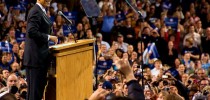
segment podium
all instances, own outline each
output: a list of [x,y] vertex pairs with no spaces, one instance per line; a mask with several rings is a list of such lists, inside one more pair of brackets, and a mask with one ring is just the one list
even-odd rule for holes
[[46,88],[45,93],[45,100],[83,100],[87,98],[92,94],[93,90],[93,44],[94,40],[92,39],[87,39],[85,40],[78,40],[77,43],[71,43],[61,44],[50,47],[54,57],[55,57],[55,75],[49,78],[48,85]]

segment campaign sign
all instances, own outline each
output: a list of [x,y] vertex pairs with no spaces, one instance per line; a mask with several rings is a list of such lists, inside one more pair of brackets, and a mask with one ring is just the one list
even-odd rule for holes
[[125,17],[124,13],[120,13],[115,16],[115,17],[118,22],[122,21],[126,19],[126,15]]
[[15,36],[16,34],[16,40],[18,43],[22,43],[20,42],[25,41],[26,35],[26,33],[16,32]]
[[68,36],[69,33],[71,33],[71,28],[70,30],[68,25],[63,25],[63,34],[64,36]]
[[5,51],[11,52],[9,51],[11,51],[13,47],[12,44],[11,44],[8,42],[0,42],[0,50]]
[[[69,33],[76,33],[77,29],[76,31],[76,26],[73,26],[63,25],[63,34],[64,36],[68,36]],[[70,30],[69,28],[70,26]]]
[[77,12],[63,12],[66,17],[72,21],[73,25],[75,25],[77,18]]
[[175,68],[171,68],[168,70],[174,78],[175,77],[180,74],[178,72]]
[[97,64],[97,74],[104,74],[105,71],[111,68],[113,61],[111,60],[107,60],[105,61],[98,61]]
[[100,12],[100,9],[96,1],[97,0],[80,0],[80,2],[88,18],[89,17],[95,17],[99,16]]
[[170,18],[165,18],[164,21],[166,26],[170,26],[173,30],[176,30],[178,25],[178,18],[172,18],[174,17]]

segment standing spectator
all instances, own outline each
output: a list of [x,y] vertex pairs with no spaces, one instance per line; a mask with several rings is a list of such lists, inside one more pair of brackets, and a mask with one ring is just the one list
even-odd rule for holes
[[6,19],[7,13],[7,8],[4,2],[0,2],[0,20],[2,21]]
[[149,27],[144,27],[141,33],[141,34],[140,38],[141,37],[140,41],[141,39],[144,43],[144,47],[147,47],[149,45],[147,44],[151,42],[150,29]]
[[110,46],[108,42],[104,41],[103,42],[103,37],[101,33],[97,33],[96,36],[96,41],[97,45],[101,45],[102,44],[106,45],[107,49],[108,51],[110,47]]
[[202,46],[202,52],[204,53],[208,53],[210,56],[210,47],[209,49],[210,45],[210,28],[209,26],[206,30],[206,36],[204,37],[202,37],[201,48]]
[[167,52],[165,56],[162,58],[164,58],[164,62],[166,62],[166,64],[170,65],[168,66],[173,66],[175,59],[178,58],[178,53],[176,49],[175,50],[174,45],[172,41],[169,41],[168,44]]
[[200,36],[204,36],[205,34],[204,33],[204,29],[202,27],[202,22],[200,20],[196,22],[196,32],[200,34]]
[[111,35],[110,36],[111,32],[110,34],[112,27],[113,29],[115,17],[114,16],[115,12],[113,10],[109,9],[107,12],[107,15],[104,15],[103,18],[103,22],[101,32],[102,30],[102,34],[104,38],[104,40],[108,42],[109,44],[110,42],[110,40],[109,39]]
[[195,32],[195,28],[194,25],[190,25],[189,28],[189,32],[184,38],[183,45],[186,45],[186,39],[191,38],[193,38],[193,46],[198,47],[200,46],[201,42],[201,38],[200,34],[199,34]]
[[125,25],[123,34],[125,39],[125,43],[126,42],[129,44],[134,44],[135,40],[135,34],[134,29],[132,25],[132,21],[131,18],[127,18],[126,21],[126,25]]

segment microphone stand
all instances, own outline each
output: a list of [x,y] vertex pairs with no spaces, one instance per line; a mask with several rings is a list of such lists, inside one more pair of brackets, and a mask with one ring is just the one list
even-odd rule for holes
[[[144,78],[143,69],[144,71],[143,64],[143,44],[142,46],[143,40],[142,35],[140,33],[141,31],[142,30],[139,31],[141,43],[141,48],[140,46],[141,50],[141,54],[142,52],[140,64],[142,72],[141,71],[142,77],[142,88],[144,91]],[[140,12],[139,14],[139,19],[137,20],[142,20],[144,23],[144,20]]]
[[[97,69],[98,61],[98,55],[96,51],[96,47],[97,43],[96,44],[96,39],[93,40],[95,40],[93,44],[94,46],[94,53],[95,67],[94,72],[95,76],[94,74],[95,78],[95,87],[94,85],[96,91],[98,84],[98,67]],[[94,27],[97,27],[97,17],[91,16],[89,16],[89,20],[90,18],[92,22],[91,25],[91,29],[93,33],[95,33],[96,36],[96,29],[95,31],[96,28]]]
[[[137,13],[138,13],[139,17],[138,21],[139,20],[145,21],[144,20],[143,16],[140,10],[139,12],[138,9],[135,5],[134,6],[130,0],[126,0],[127,4]],[[143,48],[141,44],[141,51],[142,54],[141,59],[142,57],[140,64],[142,72],[142,88],[144,91],[144,82],[143,69],[143,49],[142,51]],[[141,43],[143,42],[142,39],[143,39],[141,35],[141,33],[140,36]],[[140,33],[140,30],[139,32]]]

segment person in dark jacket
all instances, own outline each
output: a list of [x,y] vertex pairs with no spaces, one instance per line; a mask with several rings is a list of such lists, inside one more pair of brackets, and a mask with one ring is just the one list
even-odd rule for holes
[[[115,59],[114,61],[116,65],[117,66],[119,71],[125,76],[127,82],[126,85],[127,83],[128,92],[128,96],[126,97],[121,97],[125,99],[122,100],[145,100],[144,92],[140,85],[134,76],[134,74],[130,66],[128,61],[125,61],[121,59],[122,60],[117,59],[117,60]],[[102,88],[97,89],[93,94],[92,94],[88,100],[104,100],[109,93],[109,91],[107,91],[104,89]],[[115,100],[115,98],[114,98],[110,100]]]
[[47,82],[47,74],[49,58],[50,53],[49,52],[49,40],[53,41],[56,45],[59,39],[55,36],[50,35],[52,32],[52,27],[53,23],[51,21],[48,17],[45,9],[50,6],[50,4],[51,0],[37,0],[37,2],[29,12],[27,22],[27,30],[25,44],[24,54],[23,63],[25,67],[26,65],[26,72],[28,87],[27,100],[40,100],[43,98],[43,94],[45,86]]

